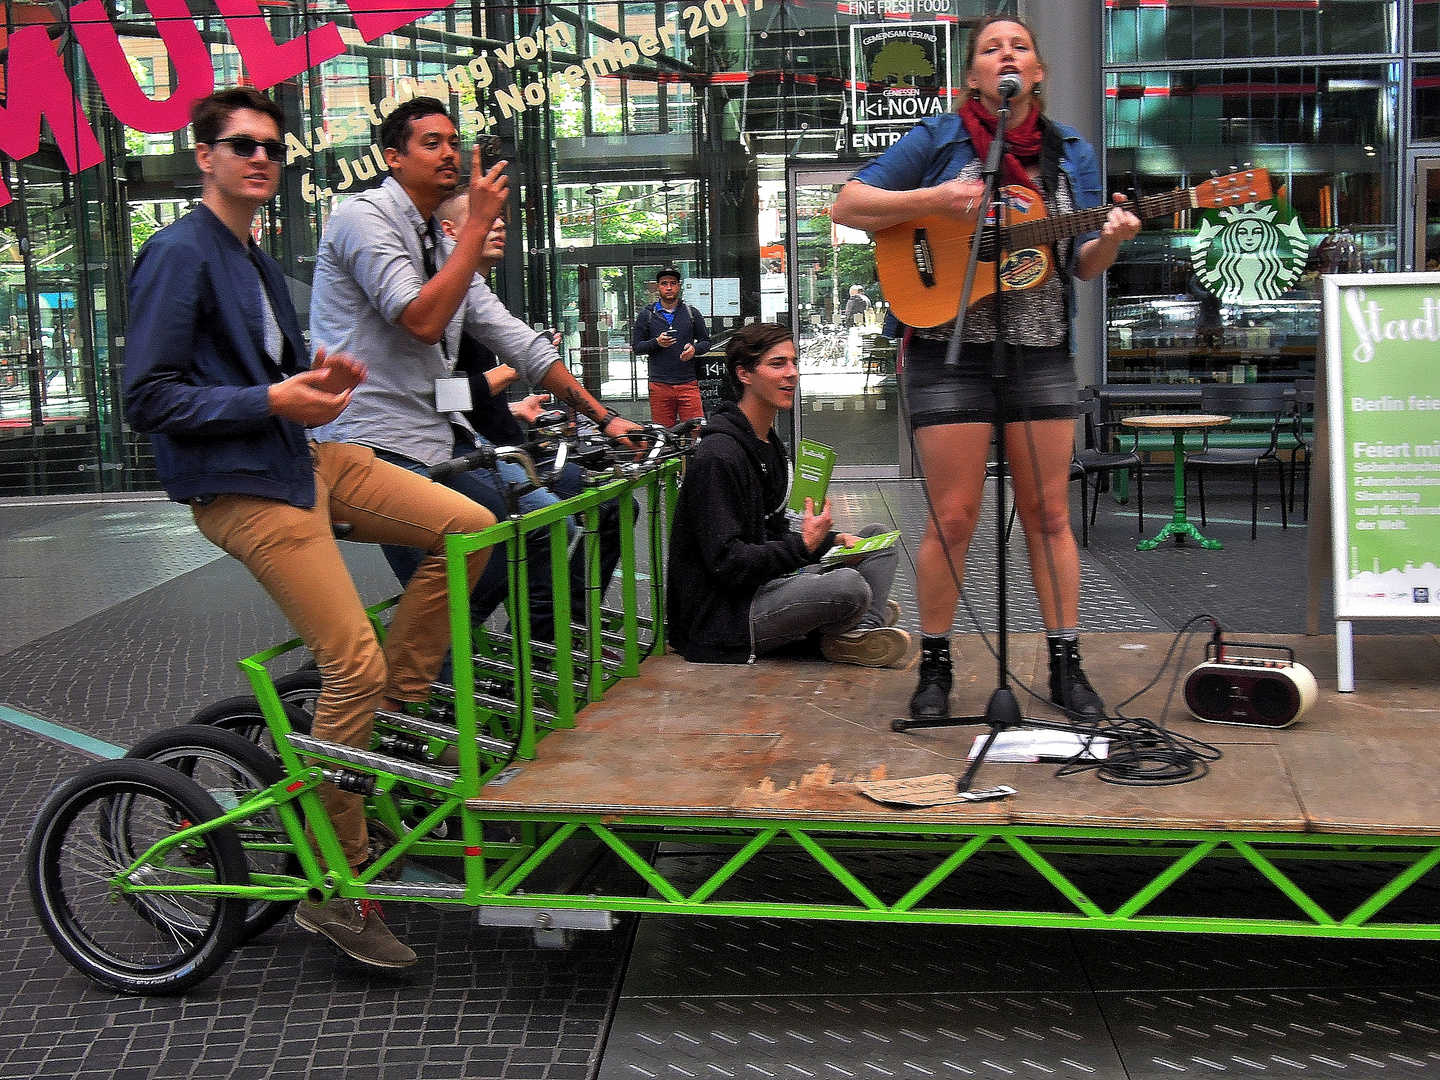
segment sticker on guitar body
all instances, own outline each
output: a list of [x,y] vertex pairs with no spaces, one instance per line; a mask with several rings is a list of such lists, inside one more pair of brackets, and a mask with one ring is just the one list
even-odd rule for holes
[[1050,277],[1052,266],[1052,262],[1048,254],[1048,249],[1031,248],[1007,254],[1000,267],[1000,278],[1006,291],[1017,291],[1026,290],[1039,285]]

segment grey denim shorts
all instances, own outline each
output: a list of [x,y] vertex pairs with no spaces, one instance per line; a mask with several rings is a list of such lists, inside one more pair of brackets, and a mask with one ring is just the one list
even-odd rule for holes
[[[915,337],[906,346],[903,375],[911,424],[914,428],[967,423],[993,424],[998,413],[996,383],[991,376],[992,344],[967,342],[962,348],[959,366],[951,371],[943,366],[947,343]],[[1007,345],[1004,423],[1027,420],[1074,419],[1077,415],[1078,380],[1067,347],[1042,348]]]

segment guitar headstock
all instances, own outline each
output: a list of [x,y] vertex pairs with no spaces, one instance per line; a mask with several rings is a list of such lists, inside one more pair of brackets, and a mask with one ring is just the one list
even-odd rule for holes
[[1195,206],[1210,208],[1215,208],[1259,202],[1270,199],[1273,194],[1268,173],[1263,169],[1246,168],[1233,170],[1201,184],[1193,190]]

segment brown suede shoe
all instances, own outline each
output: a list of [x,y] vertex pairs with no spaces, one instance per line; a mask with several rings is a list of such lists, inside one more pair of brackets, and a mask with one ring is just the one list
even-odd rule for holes
[[409,967],[417,961],[416,954],[396,938],[384,923],[379,904],[369,900],[335,897],[318,905],[303,900],[296,908],[295,921],[302,929],[325,936],[343,952],[359,962],[374,967],[393,969]]

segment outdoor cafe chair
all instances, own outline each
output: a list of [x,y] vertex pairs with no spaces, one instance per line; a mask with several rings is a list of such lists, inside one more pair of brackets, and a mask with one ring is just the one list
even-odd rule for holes
[[[1230,416],[1232,423],[1225,429],[1204,429],[1200,450],[1185,455],[1186,478],[1193,472],[1197,479],[1203,528],[1207,523],[1204,477],[1206,470],[1247,468],[1251,474],[1251,540],[1257,538],[1259,473],[1263,463],[1273,463],[1278,477],[1282,528],[1288,528],[1286,467],[1278,452],[1280,432],[1289,415],[1288,385],[1281,383],[1254,383],[1250,384],[1206,384],[1201,387],[1200,409],[1202,413]],[[1213,432],[1224,430],[1229,433],[1253,431],[1257,438],[1253,446],[1211,446]]]

